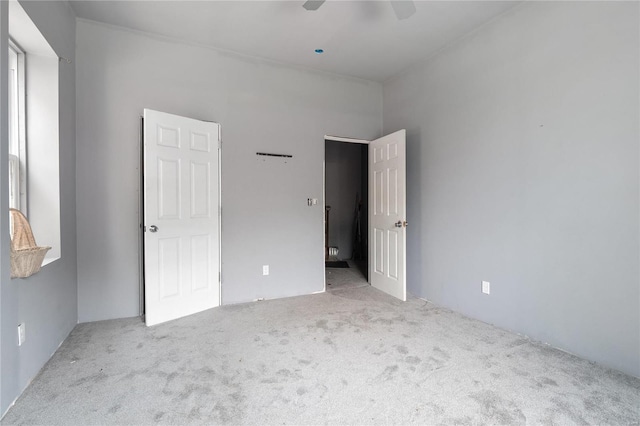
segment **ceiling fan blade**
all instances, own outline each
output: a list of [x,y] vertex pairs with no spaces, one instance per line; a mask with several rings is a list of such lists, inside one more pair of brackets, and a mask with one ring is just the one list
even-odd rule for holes
[[413,15],[417,11],[413,0],[392,0],[391,3],[397,18],[400,20],[406,19]]
[[307,0],[303,5],[304,8],[309,11],[314,11],[318,9],[325,1],[326,0]]

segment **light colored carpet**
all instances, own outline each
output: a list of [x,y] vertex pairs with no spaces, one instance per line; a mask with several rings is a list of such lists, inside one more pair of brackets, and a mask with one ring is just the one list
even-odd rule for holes
[[4,419],[2,424],[323,424],[637,424],[640,419],[640,380],[599,366],[544,345],[416,299],[401,303],[367,286],[308,296],[223,307],[148,329],[138,318],[79,324]]
[[369,285],[365,276],[360,268],[366,268],[366,264],[361,263],[357,263],[351,260],[346,260],[350,267],[348,268],[325,268],[325,273],[327,288],[326,286],[327,291],[331,291],[340,290],[348,288],[355,288]]

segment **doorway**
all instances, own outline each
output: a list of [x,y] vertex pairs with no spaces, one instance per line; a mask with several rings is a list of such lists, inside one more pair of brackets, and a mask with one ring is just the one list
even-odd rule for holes
[[[331,215],[332,205],[326,200],[332,201],[331,188],[338,188],[339,192],[349,186],[343,180],[337,179],[337,183],[332,183],[332,176],[327,181],[327,175],[334,173],[333,158],[327,159],[327,142],[337,142],[364,145],[367,150],[362,149],[359,173],[363,177],[359,185],[351,188],[369,188],[361,191],[362,195],[356,198],[358,209],[354,208],[354,222],[353,232],[361,232],[359,236],[364,243],[363,250],[366,260],[363,286],[367,284],[398,299],[406,302],[406,228],[408,224],[406,217],[406,130],[402,129],[371,141],[331,136],[325,136],[325,199],[325,260],[333,260],[330,256],[335,256],[335,260],[340,261],[340,257],[346,257],[349,253],[340,255],[340,246],[332,246],[331,230],[336,226],[331,224],[336,215]],[[325,291],[331,287],[327,281],[327,274],[325,273]],[[335,161],[339,164],[343,162],[343,157],[339,155]],[[342,173],[343,168],[337,167],[335,174]],[[345,167],[351,172],[358,165]],[[353,247],[360,248],[358,243],[350,248],[353,257]],[[361,213],[363,206],[368,210],[365,215]],[[355,235],[352,241],[357,241]],[[349,260],[344,260],[349,266]],[[330,269],[325,267],[326,273]]]
[[368,143],[365,141],[326,137],[325,142],[325,262],[325,276],[326,290],[331,291],[368,285],[368,203]]

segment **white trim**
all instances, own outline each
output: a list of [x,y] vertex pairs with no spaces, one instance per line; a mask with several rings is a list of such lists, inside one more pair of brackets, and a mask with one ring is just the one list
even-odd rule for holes
[[20,210],[20,183],[21,179],[20,172],[20,161],[17,155],[9,154],[9,182],[10,186],[9,191],[9,207],[14,209]]
[[328,252],[326,251],[328,246],[328,234],[326,231],[326,146],[327,136],[325,135],[322,146],[323,157],[322,158],[323,163],[322,192],[322,231],[323,239],[322,252],[323,278],[324,288],[322,292],[326,292],[327,288],[326,277],[326,259]]
[[138,152],[139,156],[138,161],[138,170],[139,174],[138,185],[138,265],[139,287],[138,291],[139,295],[139,315],[144,321],[145,309],[145,300],[144,261],[145,252],[144,241],[144,120],[143,115],[139,115],[139,141]]
[[222,169],[222,145],[221,124],[213,122],[218,126],[218,141],[217,145],[218,153],[218,209],[217,213],[218,215],[218,270],[219,274],[218,281],[218,307],[223,306],[222,281],[223,277],[222,262]]
[[[26,122],[27,118],[26,105],[26,53],[20,49],[17,56],[18,62],[18,90],[17,94],[18,98],[18,140],[20,164],[20,209],[24,215],[28,217],[28,168],[27,145],[27,133]],[[11,40],[10,40],[17,50],[20,47]]]
[[43,267],[56,261],[60,259],[60,256],[56,255],[55,256],[49,257],[45,256],[45,257],[43,260],[42,267]]
[[[17,174],[18,178],[17,197],[17,203],[11,206],[21,211],[24,215],[28,217],[27,176],[28,178],[27,163],[26,128],[26,121],[25,52],[12,38],[8,39],[10,57],[13,56],[10,60],[10,66],[15,72],[15,80],[10,90],[15,98],[9,100],[10,104],[9,109],[11,111],[9,119],[11,128],[9,146],[9,151],[17,160]],[[11,64],[14,59],[15,63]]]
[[325,135],[324,140],[325,138],[325,143],[327,140],[331,141],[340,142],[353,143],[364,144],[368,144],[372,141],[362,139],[346,137],[334,136],[329,135]]

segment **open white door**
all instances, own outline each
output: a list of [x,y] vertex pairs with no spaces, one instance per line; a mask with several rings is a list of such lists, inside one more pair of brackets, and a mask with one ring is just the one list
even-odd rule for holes
[[146,324],[150,326],[215,307],[220,305],[219,270],[220,266],[219,173],[219,124],[197,120],[146,109],[144,113],[144,217],[145,317]]
[[369,185],[370,221],[369,225],[370,233],[369,239],[370,249],[370,282],[372,286],[404,301],[406,300],[406,157],[406,130],[401,130],[373,141],[369,145]]

